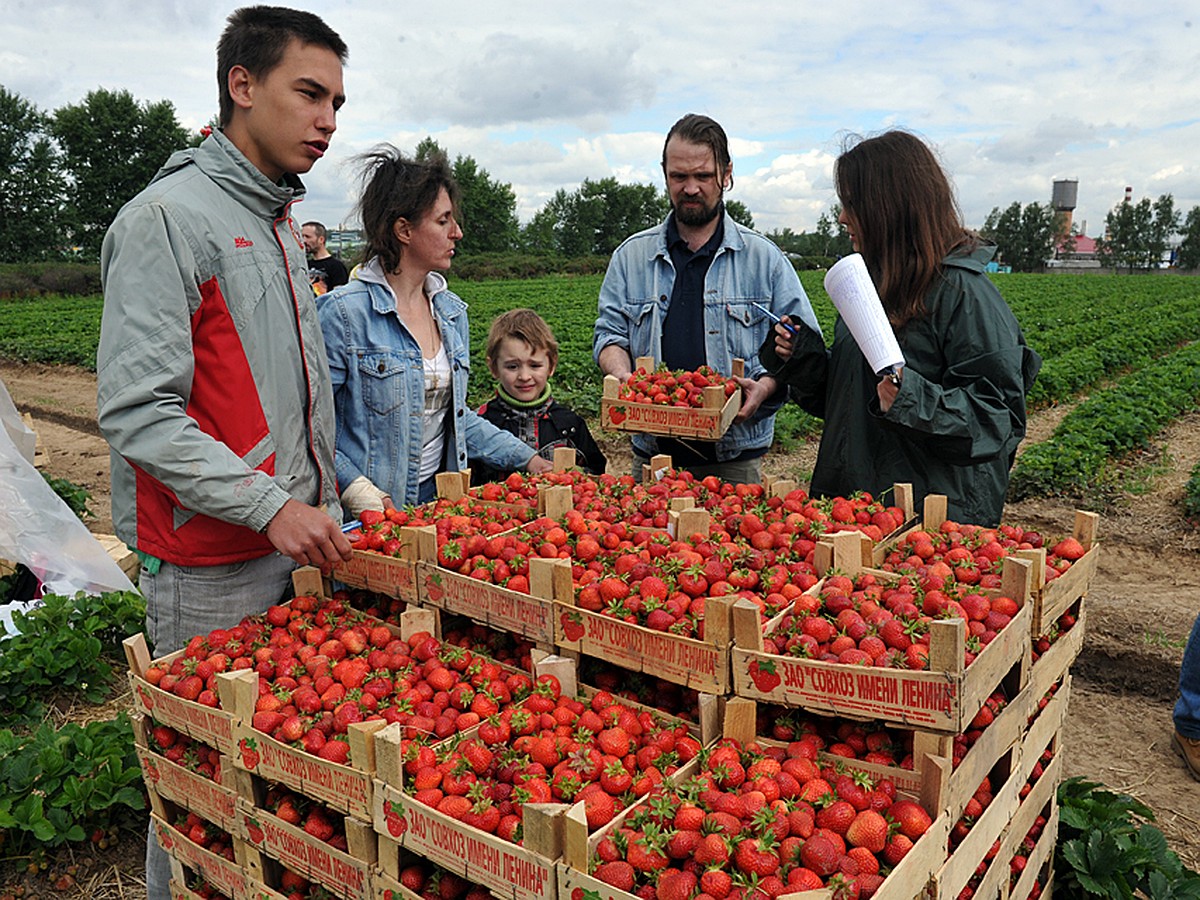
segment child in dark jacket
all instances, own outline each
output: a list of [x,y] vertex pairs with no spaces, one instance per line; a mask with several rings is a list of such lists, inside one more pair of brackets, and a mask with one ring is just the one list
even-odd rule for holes
[[[501,428],[511,432],[550,461],[556,448],[569,447],[576,450],[578,466],[592,474],[604,474],[606,460],[581,417],[552,399],[548,383],[556,368],[558,357],[558,344],[549,326],[534,310],[521,308],[504,313],[493,321],[488,337],[486,355],[489,370],[497,382],[497,395],[479,408],[479,415]],[[511,472],[494,469],[477,459],[471,459],[472,484],[505,479]]]

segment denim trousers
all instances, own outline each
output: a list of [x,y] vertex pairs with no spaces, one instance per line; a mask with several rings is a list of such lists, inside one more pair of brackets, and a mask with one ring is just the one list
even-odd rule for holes
[[[147,601],[146,630],[152,644],[154,659],[181,649],[195,635],[206,634],[216,628],[234,626],[246,616],[260,613],[291,594],[291,576],[296,564],[289,558],[273,553],[267,556],[241,563],[204,567],[183,567],[163,562],[155,575],[143,567],[139,576],[139,587]],[[170,900],[170,860],[168,854],[159,847],[152,824],[147,837],[146,878],[148,900]]]
[[1174,722],[1176,730],[1184,737],[1200,741],[1200,616],[1196,617],[1184,653],[1179,676],[1179,697],[1174,708]]

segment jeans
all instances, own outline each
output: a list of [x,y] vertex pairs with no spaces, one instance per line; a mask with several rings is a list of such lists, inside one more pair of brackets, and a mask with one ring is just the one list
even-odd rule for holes
[[[723,480],[736,484],[760,484],[762,480],[762,456],[746,460],[683,467],[699,480],[711,474]],[[650,464],[650,458],[643,456],[635,449],[633,453],[632,472],[634,479],[641,483],[643,466]]]
[[1179,676],[1179,697],[1174,708],[1174,725],[1179,734],[1189,739],[1200,740],[1200,616],[1198,616],[1193,625],[1184,653]]
[[[147,632],[153,647],[153,657],[158,658],[181,649],[195,635],[206,634],[215,628],[235,626],[245,616],[261,613],[290,594],[291,576],[296,564],[289,558],[274,553],[246,562],[210,567],[180,567],[163,561],[157,574],[141,569],[138,584],[147,601]],[[148,900],[170,900],[169,882],[171,877],[169,855],[159,847],[152,824],[147,837],[146,878]]]

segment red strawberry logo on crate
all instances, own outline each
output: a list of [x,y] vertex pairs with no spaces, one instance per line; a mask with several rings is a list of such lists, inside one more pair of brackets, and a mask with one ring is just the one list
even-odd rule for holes
[[444,597],[444,590],[442,586],[442,578],[438,573],[432,573],[427,580],[427,593],[431,601],[438,602]]
[[149,759],[145,759],[145,775],[148,780],[154,784],[156,784],[160,781],[161,775],[155,762]]
[[154,706],[154,699],[141,685],[137,685],[137,692],[142,703],[147,709],[152,709]]
[[246,816],[244,820],[251,842],[255,844],[261,844],[265,837],[264,833],[259,822],[254,817]]
[[761,692],[768,693],[774,690],[781,682],[781,677],[777,674],[775,661],[769,660],[752,660],[748,667],[748,672],[756,687]]
[[384,810],[386,825],[391,836],[397,838],[403,835],[407,830],[407,823],[402,812],[389,801],[385,801]]
[[587,889],[580,887],[575,887],[572,891],[571,896],[571,900],[600,900],[601,895],[598,891]]
[[612,407],[610,410],[610,421],[615,425],[620,425],[627,417],[627,413],[625,407]]
[[561,616],[560,622],[567,640],[571,642],[575,642],[581,639],[584,634],[584,629],[581,614],[577,612],[564,612]]
[[251,770],[255,769],[258,765],[260,761],[260,755],[257,749],[257,741],[253,738],[243,738],[239,743],[239,748],[241,751],[243,764],[246,769]]

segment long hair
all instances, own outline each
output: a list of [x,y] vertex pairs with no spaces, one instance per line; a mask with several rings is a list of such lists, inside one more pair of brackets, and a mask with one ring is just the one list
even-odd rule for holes
[[242,66],[256,78],[263,78],[279,65],[289,44],[295,39],[306,45],[314,45],[330,50],[345,64],[348,51],[343,39],[319,17],[310,12],[274,6],[254,6],[239,8],[227,18],[227,26],[217,44],[217,76],[219,88],[219,123],[223,127],[229,124],[234,106],[229,90],[229,73],[234,66]]
[[415,225],[431,210],[444,187],[456,210],[459,202],[459,190],[445,155],[433,154],[420,161],[406,157],[392,145],[383,145],[356,158],[361,169],[362,189],[357,207],[362,223],[366,241],[363,253],[363,262],[378,255],[386,272],[395,272],[400,264],[401,246],[393,231],[396,221],[402,218]]
[[956,246],[977,241],[977,236],[965,228],[948,178],[931,149],[917,137],[905,131],[890,131],[869,139],[849,138],[834,166],[834,180],[841,205],[854,225],[856,241],[891,322],[898,326],[925,314],[924,297],[941,273],[941,262]]

